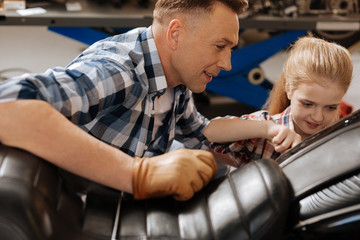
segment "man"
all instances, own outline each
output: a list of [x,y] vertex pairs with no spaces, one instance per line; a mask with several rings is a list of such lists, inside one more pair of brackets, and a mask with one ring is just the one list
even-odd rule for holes
[[[230,60],[231,50],[238,42],[238,15],[246,9],[248,4],[246,0],[158,0],[154,10],[154,21],[150,28],[137,28],[123,35],[114,36],[96,43],[88,48],[65,68],[57,68],[51,69],[42,74],[24,75],[10,80],[0,85],[0,140],[3,144],[24,149],[66,170],[106,186],[134,194],[135,199],[165,196],[170,195],[179,200],[187,200],[208,183],[217,171],[216,163],[212,154],[207,151],[207,141],[202,132],[209,121],[198,113],[191,98],[191,92],[204,92],[207,83],[222,70],[231,70]],[[183,143],[187,149],[182,149],[167,153],[174,139]]]

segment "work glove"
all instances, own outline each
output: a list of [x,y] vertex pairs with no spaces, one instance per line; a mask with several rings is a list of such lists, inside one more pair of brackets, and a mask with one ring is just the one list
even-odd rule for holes
[[171,196],[175,198],[176,200],[185,201],[193,197],[194,193],[203,188],[213,178],[217,171],[217,165],[213,156],[210,152],[202,150],[179,149],[168,153],[154,157],[148,158],[144,157],[144,158],[135,157],[133,168],[133,194],[135,199],[144,199],[154,197]]

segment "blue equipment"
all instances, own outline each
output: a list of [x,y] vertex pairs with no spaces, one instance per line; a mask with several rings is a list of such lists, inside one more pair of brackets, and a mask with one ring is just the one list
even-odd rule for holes
[[269,95],[269,91],[272,87],[271,83],[265,79],[261,70],[259,64],[276,53],[286,48],[287,47],[300,37],[306,34],[306,31],[291,31],[270,38],[260,42],[233,51],[231,58],[232,67],[232,71],[221,71],[219,75],[212,80],[207,86],[207,90],[220,95],[229,97],[237,101],[253,107],[257,109],[261,109]]

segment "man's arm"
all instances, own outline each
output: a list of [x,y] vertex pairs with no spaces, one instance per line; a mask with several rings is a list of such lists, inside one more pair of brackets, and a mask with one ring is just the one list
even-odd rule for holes
[[115,189],[133,193],[135,198],[140,199],[170,195],[179,200],[187,200],[208,183],[217,172],[217,168],[214,157],[208,151],[182,149],[151,158],[133,158],[121,151],[91,136],[69,121],[46,102],[38,100],[18,100],[10,102],[0,103],[0,141],[6,145],[26,150],[68,171],[88,179]]
[[4,145],[20,148],[28,151],[66,170],[91,180],[116,189],[132,193],[132,170],[133,158],[119,150],[106,144],[91,136],[69,121],[60,113],[47,103],[43,101],[35,100],[19,100],[10,102],[0,103],[0,112],[2,117],[0,119],[0,140]]

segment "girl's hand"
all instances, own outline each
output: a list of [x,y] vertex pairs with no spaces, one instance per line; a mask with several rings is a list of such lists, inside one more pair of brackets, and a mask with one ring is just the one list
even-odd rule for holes
[[275,151],[282,153],[291,148],[295,146],[301,142],[301,136],[294,131],[287,127],[273,123],[270,127],[268,132],[269,136],[269,140],[274,144]]

